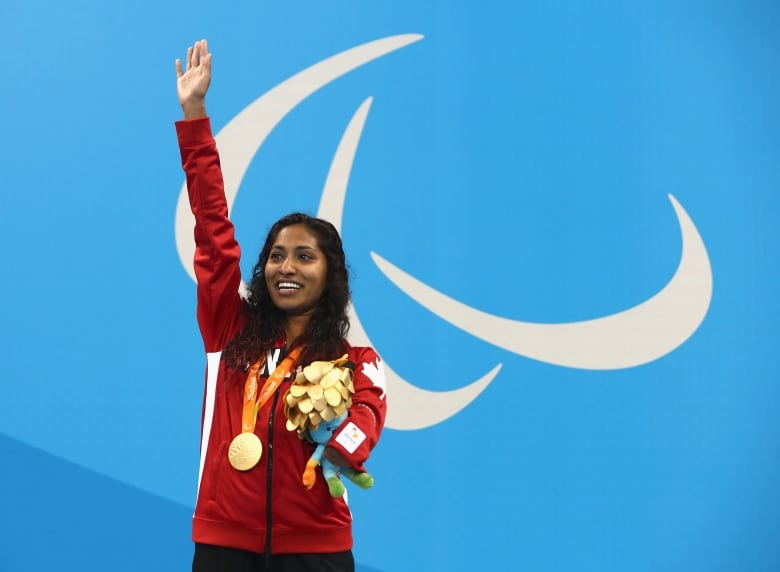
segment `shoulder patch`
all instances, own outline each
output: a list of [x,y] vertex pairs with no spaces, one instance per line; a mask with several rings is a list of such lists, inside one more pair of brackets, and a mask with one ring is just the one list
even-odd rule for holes
[[362,373],[368,377],[376,387],[382,388],[382,397],[384,398],[386,391],[386,379],[382,360],[377,355],[376,363],[366,362],[362,364]]

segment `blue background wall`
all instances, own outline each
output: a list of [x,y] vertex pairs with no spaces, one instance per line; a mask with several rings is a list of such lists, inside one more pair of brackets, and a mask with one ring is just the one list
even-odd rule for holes
[[[186,570],[190,560],[189,521],[195,496],[204,358],[194,318],[194,285],[181,261],[174,230],[178,197],[183,181],[172,122],[179,118],[173,62],[196,40],[206,36],[214,53],[214,79],[207,104],[217,132],[260,97],[308,67],[356,46],[402,33],[422,38],[338,77],[295,106],[270,133],[246,172],[233,211],[247,274],[270,223],[291,209],[316,212],[339,139],[360,103],[373,97],[352,168],[341,227],[352,269],[355,308],[371,341],[401,378],[443,400],[500,364],[502,369],[480,394],[449,418],[413,429],[389,426],[369,465],[378,482],[372,491],[351,491],[358,566],[363,571],[452,570],[780,570],[778,327],[777,191],[780,186],[780,9],[769,1],[551,2],[233,2],[46,2],[31,0],[0,4],[0,107],[3,111],[0,241],[2,245],[0,405],[0,569],[8,570],[106,570]],[[374,252],[417,279],[469,307],[513,321],[556,324],[595,319],[627,310],[651,298],[673,279],[683,245],[669,193],[682,204],[702,238],[711,269],[712,295],[705,317],[681,346],[641,365],[602,370],[558,365],[500,348],[436,315],[389,280],[371,257]],[[415,424],[427,403],[392,401],[396,419]]]

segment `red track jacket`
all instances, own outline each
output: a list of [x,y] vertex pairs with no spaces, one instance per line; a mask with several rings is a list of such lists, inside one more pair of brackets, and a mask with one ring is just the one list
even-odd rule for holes
[[[195,271],[197,279],[197,317],[207,356],[207,364],[202,423],[200,474],[196,507],[193,519],[193,541],[264,553],[269,547],[271,553],[315,553],[344,551],[352,548],[351,515],[344,498],[332,499],[319,469],[314,489],[306,490],[301,481],[306,462],[315,447],[286,429],[282,397],[291,383],[289,377],[258,413],[255,431],[265,446],[259,465],[246,472],[235,470],[228,462],[227,450],[231,441],[240,431],[245,373],[226,366],[220,359],[221,351],[242,326],[242,299],[239,295],[240,275],[239,262],[240,250],[228,217],[220,161],[208,118],[176,122],[176,127],[192,212],[195,217]],[[349,347],[349,358],[356,366],[354,376],[355,392],[348,420],[329,443],[350,461],[354,468],[361,470],[380,434],[386,413],[383,366],[375,350],[365,347]]]

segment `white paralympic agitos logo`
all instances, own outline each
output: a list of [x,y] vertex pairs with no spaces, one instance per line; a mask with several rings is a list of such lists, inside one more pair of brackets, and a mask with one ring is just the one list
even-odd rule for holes
[[[375,253],[370,253],[378,268],[402,291],[442,319],[482,340],[513,353],[551,364],[582,369],[605,370],[627,368],[651,362],[669,353],[686,341],[699,327],[709,308],[712,292],[712,275],[708,255],[697,229],[679,202],[669,194],[682,233],[682,252],[677,270],[666,286],[648,300],[619,313],[580,322],[553,324],[520,322],[485,313],[461,303],[415,279]],[[224,176],[228,207],[232,208],[241,182],[256,152],[276,125],[306,98],[337,78],[363,65],[420,40],[424,36],[411,34],[388,37],[357,46],[328,58],[298,73],[267,92],[236,115],[215,137],[223,158]],[[501,369],[500,363],[480,378],[456,390],[441,392],[427,391],[403,379],[385,363],[387,390],[392,399],[385,425],[391,428],[405,430],[420,429],[440,423],[463,409],[483,391]],[[346,128],[329,169],[317,215],[329,220],[340,230],[346,191],[355,154],[372,100],[369,96],[359,107]],[[194,222],[188,206],[185,183],[181,188],[175,222],[176,243],[183,266],[194,281],[192,229]],[[350,340],[356,345],[373,345],[362,325],[355,308],[350,307]]]

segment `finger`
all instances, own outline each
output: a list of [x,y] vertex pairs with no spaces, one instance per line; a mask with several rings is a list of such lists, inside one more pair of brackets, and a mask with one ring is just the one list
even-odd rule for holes
[[186,60],[186,64],[187,70],[191,69],[194,65],[194,60],[195,46],[190,46],[192,47],[188,47],[187,51]]
[[183,74],[182,65],[181,60],[177,58],[175,61],[175,66],[177,77],[181,77]]

